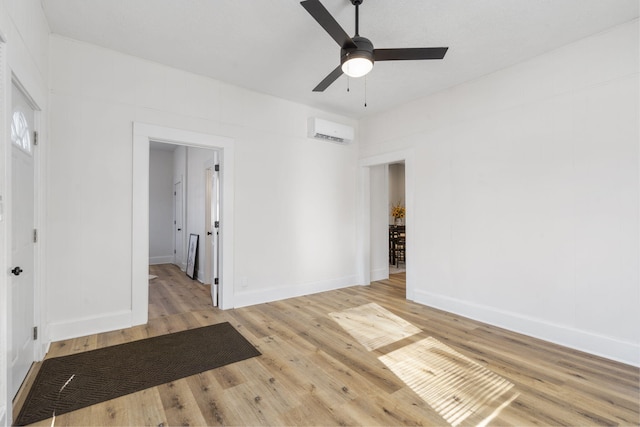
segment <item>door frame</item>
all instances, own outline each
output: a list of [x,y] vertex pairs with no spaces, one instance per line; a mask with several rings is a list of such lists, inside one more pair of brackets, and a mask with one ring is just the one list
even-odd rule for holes
[[8,264],[9,260],[7,255],[11,250],[10,229],[6,212],[10,205],[8,201],[8,187],[12,186],[9,181],[10,165],[11,149],[9,136],[10,132],[7,127],[11,101],[9,97],[11,80],[8,76],[7,55],[7,40],[0,27],[0,164],[3,171],[0,175],[0,243],[2,250],[0,254],[0,279],[0,426],[10,425],[12,421],[12,397],[8,396],[11,388],[7,381],[11,377],[8,367],[8,361],[9,323],[10,314],[9,293],[9,275],[5,273],[9,270]]
[[149,196],[149,146],[151,141],[204,148],[213,149],[219,151],[222,208],[220,234],[220,280],[223,285],[220,289],[220,308],[229,309],[234,307],[234,219],[233,211],[234,201],[234,139],[227,137],[137,122],[133,122],[133,187],[132,210],[132,270],[131,289],[132,325],[146,324],[148,320],[148,270]]
[[[359,164],[359,174],[358,222],[358,250],[357,254],[358,266],[357,270],[359,283],[366,285],[371,284],[371,190],[370,167],[405,161],[405,201],[406,211],[405,224],[407,231],[406,250],[409,254],[414,253],[413,249],[414,201],[414,166],[413,162],[414,154],[414,149],[403,150],[376,155],[360,159]],[[407,263],[406,268],[406,299],[415,301],[415,282],[413,263]]]

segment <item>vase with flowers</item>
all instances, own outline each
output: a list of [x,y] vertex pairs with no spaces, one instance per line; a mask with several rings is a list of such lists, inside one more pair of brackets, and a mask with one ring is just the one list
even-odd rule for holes
[[404,206],[399,202],[391,207],[391,215],[395,220],[395,224],[398,225],[403,225],[403,222],[405,217],[406,211]]

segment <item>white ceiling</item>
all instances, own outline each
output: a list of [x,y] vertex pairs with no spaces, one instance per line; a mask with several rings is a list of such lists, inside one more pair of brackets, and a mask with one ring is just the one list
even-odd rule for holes
[[[350,79],[351,91],[347,93],[347,79],[344,75],[323,93],[313,93],[312,89],[339,64],[339,47],[296,0],[42,0],[52,32],[207,76],[246,88],[357,118],[372,114],[501,69],[638,17],[639,0],[365,0],[360,8],[360,34],[370,39],[376,48],[448,46],[449,50],[443,61],[405,61],[376,63],[372,72],[366,77],[367,105],[364,109],[364,79]],[[349,0],[320,0],[349,34],[354,34],[354,9]]]

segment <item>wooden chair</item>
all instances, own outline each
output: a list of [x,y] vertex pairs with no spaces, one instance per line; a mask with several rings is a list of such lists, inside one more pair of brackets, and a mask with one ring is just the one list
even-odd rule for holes
[[389,225],[389,264],[397,267],[399,262],[406,263],[406,235],[405,226]]

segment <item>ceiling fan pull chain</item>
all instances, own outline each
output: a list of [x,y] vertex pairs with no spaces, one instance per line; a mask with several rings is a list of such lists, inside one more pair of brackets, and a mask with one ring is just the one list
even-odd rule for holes
[[350,80],[348,74],[347,77],[347,92],[350,92]]
[[365,85],[364,96],[364,106],[366,109],[367,105],[367,79],[365,75],[364,81]]

